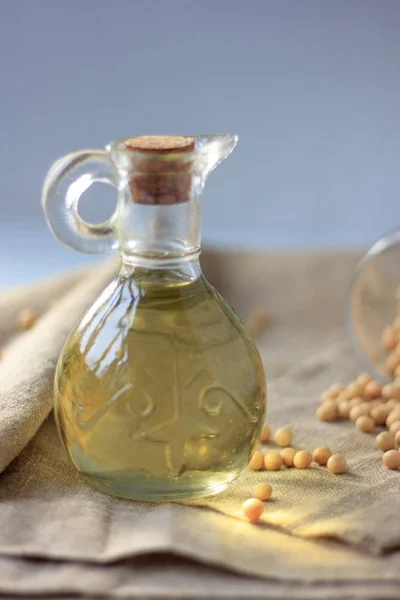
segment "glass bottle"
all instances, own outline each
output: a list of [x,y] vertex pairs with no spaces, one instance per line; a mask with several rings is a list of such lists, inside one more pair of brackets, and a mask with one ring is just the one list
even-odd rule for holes
[[400,229],[395,229],[384,236],[373,245],[360,261],[355,270],[348,292],[346,302],[346,323],[350,339],[360,359],[367,371],[382,381],[388,381],[393,377],[387,372],[386,361],[388,354],[381,346],[382,331],[393,322],[400,313],[400,299],[399,295],[400,283]]
[[[265,409],[265,381],[262,363],[257,350],[238,317],[205,278],[200,268],[200,197],[208,174],[232,152],[238,140],[234,135],[208,135],[193,138],[173,136],[144,136],[111,143],[103,150],[76,152],[58,160],[49,171],[44,184],[42,201],[48,224],[56,238],[76,250],[95,253],[119,250],[121,257],[121,272],[102,293],[71,333],[59,358],[55,379],[55,414],[62,440],[75,466],[95,488],[110,494],[128,498],[158,501],[195,498],[220,492],[238,477],[246,466],[258,439]],[[79,198],[92,183],[100,181],[114,185],[118,191],[117,208],[110,220],[100,225],[93,225],[83,221],[78,212]]]

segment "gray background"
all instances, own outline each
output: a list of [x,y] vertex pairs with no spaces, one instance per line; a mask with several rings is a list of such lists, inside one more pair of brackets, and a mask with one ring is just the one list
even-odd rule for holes
[[[240,134],[240,145],[233,155],[211,176],[204,195],[203,232],[206,243],[232,247],[319,247],[367,245],[398,222],[400,131],[400,0],[67,0],[0,0],[0,123],[1,127],[0,264],[2,286],[48,274],[88,259],[61,247],[47,232],[40,209],[40,188],[51,161],[68,152],[85,147],[100,147],[112,139],[146,133],[197,133],[230,131]],[[87,214],[107,215],[113,195],[96,185],[85,201]]]

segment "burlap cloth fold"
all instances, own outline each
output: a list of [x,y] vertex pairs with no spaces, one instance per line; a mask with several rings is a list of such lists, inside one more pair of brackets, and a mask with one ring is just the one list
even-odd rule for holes
[[[288,424],[294,429],[296,445],[311,449],[324,443],[345,454],[351,467],[346,475],[334,476],[319,466],[303,471],[283,469],[273,473],[246,472],[235,486],[217,497],[190,503],[148,504],[115,499],[90,489],[75,471],[60,444],[51,414],[53,373],[57,357],[70,329],[114,274],[115,262],[1,294],[0,299],[0,342],[5,352],[0,364],[0,552],[0,593],[7,595],[84,594],[93,596],[178,597],[353,598],[400,598],[400,473],[384,470],[380,453],[375,447],[373,435],[358,433],[350,423],[324,424],[314,419],[319,394],[334,380],[347,380],[357,374],[358,364],[346,342],[342,325],[344,292],[357,257],[351,254],[278,256],[206,253],[203,261],[205,272],[243,318],[257,305],[271,310],[271,328],[257,341],[269,375],[268,420],[273,427]],[[243,520],[239,507],[257,481],[270,480],[274,491],[259,525],[251,525]],[[15,324],[20,309],[30,307],[42,315],[32,331],[20,333]]]

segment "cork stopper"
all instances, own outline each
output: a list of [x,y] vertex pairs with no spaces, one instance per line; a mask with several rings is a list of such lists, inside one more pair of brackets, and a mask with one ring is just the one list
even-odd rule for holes
[[125,139],[125,146],[131,150],[138,151],[155,153],[186,152],[194,150],[195,142],[193,137],[175,136],[168,136],[155,135],[151,136],[141,136]]
[[124,144],[127,149],[137,153],[130,181],[132,201],[139,204],[156,205],[171,205],[189,201],[192,179],[191,175],[192,159],[183,156],[185,152],[193,152],[195,145],[194,138],[179,136],[140,136],[124,140]]

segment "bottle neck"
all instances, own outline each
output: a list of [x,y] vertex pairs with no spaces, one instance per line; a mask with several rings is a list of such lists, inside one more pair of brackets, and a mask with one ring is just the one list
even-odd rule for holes
[[117,220],[117,226],[120,237],[120,247],[124,264],[148,266],[153,265],[157,268],[169,268],[186,263],[198,262],[201,249],[201,226],[200,195],[203,187],[200,178],[192,187],[190,199],[184,202],[170,204],[145,204],[133,202],[129,186],[122,187]]
[[168,278],[174,281],[196,281],[202,274],[202,272],[198,256],[189,260],[186,256],[184,260],[176,258],[172,261],[167,258],[148,258],[132,255],[128,257],[122,254],[122,264],[120,272],[121,276],[127,278],[138,276],[142,279],[152,281]]

